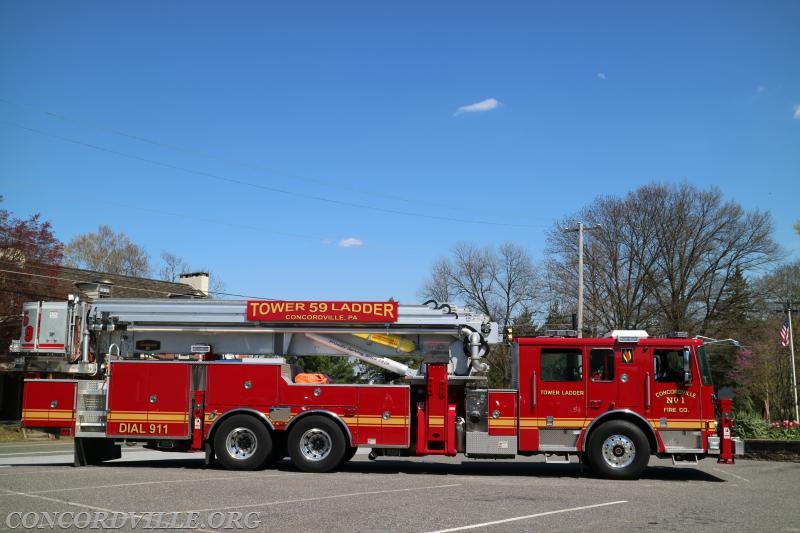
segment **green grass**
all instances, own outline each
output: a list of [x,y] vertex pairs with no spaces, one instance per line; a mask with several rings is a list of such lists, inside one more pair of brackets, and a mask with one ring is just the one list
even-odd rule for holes
[[0,425],[0,442],[11,442],[24,440],[24,436],[21,429],[19,422],[2,422]]

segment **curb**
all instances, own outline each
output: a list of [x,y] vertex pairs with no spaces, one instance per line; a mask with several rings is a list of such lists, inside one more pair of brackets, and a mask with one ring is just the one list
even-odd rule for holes
[[747,459],[779,461],[800,462],[800,441],[784,440],[745,439],[745,452],[743,457]]

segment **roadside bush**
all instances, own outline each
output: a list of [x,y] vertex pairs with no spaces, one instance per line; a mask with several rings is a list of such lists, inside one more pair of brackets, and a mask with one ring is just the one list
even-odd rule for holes
[[751,413],[741,412],[736,412],[734,419],[734,425],[733,434],[742,438],[749,439],[782,440],[800,440],[800,423],[795,420],[786,420],[778,422],[768,423],[759,416]]

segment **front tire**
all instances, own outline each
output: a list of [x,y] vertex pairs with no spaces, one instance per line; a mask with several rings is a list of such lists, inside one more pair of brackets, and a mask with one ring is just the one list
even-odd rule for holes
[[649,461],[650,451],[648,440],[639,428],[630,422],[618,420],[605,423],[594,431],[589,441],[587,456],[591,468],[600,476],[609,479],[637,479],[646,467]]
[[272,453],[272,441],[269,431],[263,423],[249,415],[235,415],[223,421],[216,433],[214,439],[214,451],[217,459],[225,468],[233,470],[254,470],[262,467]]
[[319,473],[331,471],[342,463],[348,447],[345,437],[340,427],[333,421],[323,416],[310,416],[300,420],[292,426],[288,436],[288,452],[294,465],[301,471]]

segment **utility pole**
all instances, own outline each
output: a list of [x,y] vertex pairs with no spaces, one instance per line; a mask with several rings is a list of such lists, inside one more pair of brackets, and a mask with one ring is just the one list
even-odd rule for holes
[[792,375],[792,383],[794,399],[795,419],[796,421],[800,421],[800,412],[798,409],[798,399],[797,384],[795,366],[795,358],[793,337],[792,314],[791,316],[792,306],[791,301],[787,301],[785,307],[786,319],[788,323],[788,335],[790,351]]
[[577,231],[579,236],[578,243],[578,292],[577,315],[577,336],[582,338],[583,318],[583,302],[584,282],[583,278],[584,248],[584,230],[588,231],[597,229],[601,229],[601,225],[595,225],[585,228],[583,222],[579,222],[577,228],[565,228],[564,231],[571,232]]

